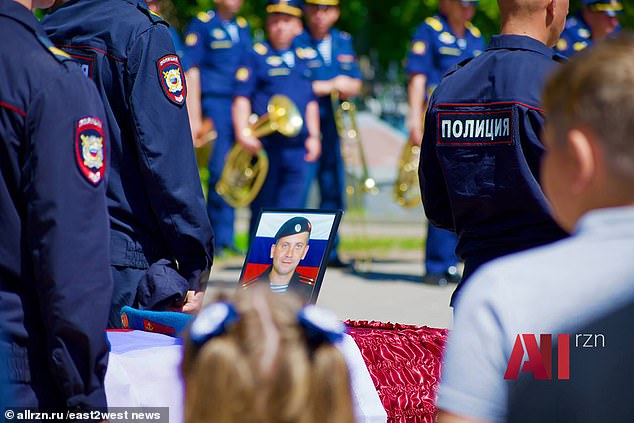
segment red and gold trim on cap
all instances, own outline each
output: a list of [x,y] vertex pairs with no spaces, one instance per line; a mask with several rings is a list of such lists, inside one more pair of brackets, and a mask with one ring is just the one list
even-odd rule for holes
[[266,6],[266,12],[270,14],[275,13],[285,14],[297,17],[302,17],[302,10],[299,8],[290,5],[286,3],[280,3],[278,4],[271,4]]

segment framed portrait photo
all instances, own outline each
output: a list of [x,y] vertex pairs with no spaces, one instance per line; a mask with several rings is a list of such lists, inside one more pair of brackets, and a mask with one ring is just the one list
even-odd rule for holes
[[274,293],[293,293],[306,303],[315,303],[321,287],[328,259],[343,212],[341,210],[333,211],[302,209],[293,210],[285,209],[263,209],[258,218],[255,235],[250,246],[239,280],[239,289],[247,289],[257,286],[269,286]]

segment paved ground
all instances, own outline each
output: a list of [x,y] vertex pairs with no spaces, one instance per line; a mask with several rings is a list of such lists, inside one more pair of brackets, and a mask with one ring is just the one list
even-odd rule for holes
[[[424,285],[421,281],[424,272],[422,247],[420,251],[384,251],[373,256],[369,262],[357,265],[355,270],[327,269],[318,301],[319,305],[332,309],[341,319],[374,320],[440,327],[450,327],[452,323],[452,312],[448,305],[454,285],[442,287]],[[422,208],[407,210],[400,207],[392,200],[392,183],[395,178],[398,158],[405,139],[404,135],[366,114],[360,114],[358,121],[370,173],[378,182],[381,191],[376,195],[365,197],[366,218],[364,224],[350,215],[344,217],[339,232],[341,236],[365,233],[371,238],[391,237],[410,238],[420,237],[422,246],[426,225]],[[235,290],[244,258],[236,257],[217,261],[212,271],[210,290]],[[246,230],[247,213],[242,209],[238,214],[238,230]]]

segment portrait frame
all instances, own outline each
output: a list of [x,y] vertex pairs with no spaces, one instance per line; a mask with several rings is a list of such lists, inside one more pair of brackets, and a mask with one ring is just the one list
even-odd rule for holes
[[[307,304],[314,304],[317,300],[322,284],[328,262],[329,255],[333,247],[338,228],[343,214],[343,210],[291,209],[263,208],[259,213],[253,238],[243,264],[238,282],[238,289],[247,289],[265,280],[268,284],[268,275],[275,268],[273,256],[277,243],[276,235],[288,228],[289,220],[295,224],[289,226],[291,232],[298,231],[306,232],[306,220],[310,226],[310,234],[307,241],[308,248],[304,256],[293,268],[293,279],[290,284],[288,290],[293,291]],[[301,289],[291,289],[299,285]]]

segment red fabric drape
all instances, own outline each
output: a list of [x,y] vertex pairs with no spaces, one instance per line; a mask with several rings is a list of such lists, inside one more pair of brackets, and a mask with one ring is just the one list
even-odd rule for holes
[[435,392],[440,376],[441,355],[446,341],[447,330],[427,327],[421,327],[372,321],[346,321],[347,332],[356,342],[364,359],[381,401],[387,413],[389,423],[420,422],[433,423],[435,414]]

